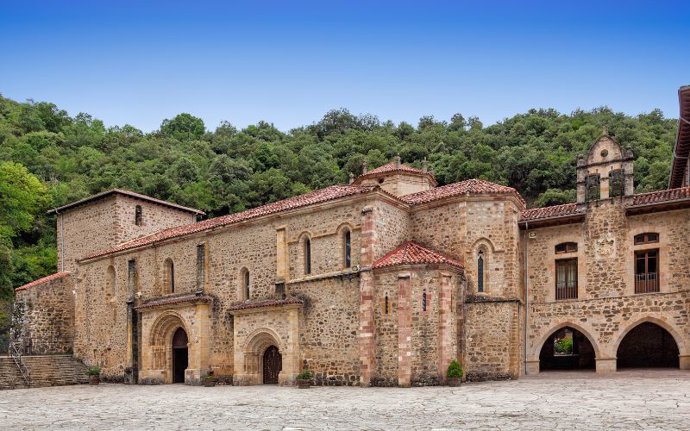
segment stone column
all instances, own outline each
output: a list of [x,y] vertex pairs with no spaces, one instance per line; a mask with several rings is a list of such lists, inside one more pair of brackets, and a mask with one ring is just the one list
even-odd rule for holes
[[371,268],[374,259],[375,229],[374,211],[373,207],[366,207],[362,210],[361,247],[360,298],[359,323],[358,333],[360,358],[360,386],[369,386],[375,367],[375,346],[374,299],[374,280]]
[[188,340],[189,345],[188,352],[189,360],[188,367],[185,373],[185,384],[197,385],[201,383],[201,378],[207,374],[209,363],[210,345],[209,347],[210,321],[210,305],[206,303],[200,303],[195,305],[194,316],[194,320],[190,319],[191,324],[189,329]]
[[300,370],[300,356],[299,333],[299,307],[295,307],[287,310],[288,330],[288,338],[285,342],[286,350],[283,355],[282,360],[282,370],[279,374],[279,383],[282,385],[293,385]]
[[679,358],[679,369],[684,370],[690,370],[690,355],[680,355]]
[[412,342],[411,340],[412,330],[411,326],[412,322],[411,313],[411,281],[409,273],[402,273],[398,275],[398,344],[399,348],[398,357],[398,384],[402,387],[409,387],[411,383]]
[[596,358],[596,373],[601,374],[616,372],[617,369],[616,358]]
[[450,363],[457,355],[453,342],[453,323],[452,300],[452,274],[445,272],[440,272],[439,302],[439,312],[438,363],[439,381],[445,381],[447,367]]

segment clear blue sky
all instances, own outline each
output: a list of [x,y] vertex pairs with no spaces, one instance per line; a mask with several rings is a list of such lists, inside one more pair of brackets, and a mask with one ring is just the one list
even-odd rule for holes
[[416,122],[421,115],[433,115],[438,119],[448,119],[457,111],[466,116],[477,115],[486,125],[533,107],[553,107],[563,112],[606,105],[633,115],[660,107],[668,117],[677,117],[677,88],[690,82],[690,1],[478,1],[474,3],[418,1],[250,1],[246,2],[168,1],[96,1],[86,2],[17,0],[0,2],[0,93],[16,100],[52,101],[72,115],[85,111],[111,125],[131,124],[146,131],[157,130],[162,120],[185,111],[202,118],[211,130],[224,119],[240,127],[265,119],[283,130],[317,121],[331,108],[345,107],[355,113],[371,113],[384,120]]

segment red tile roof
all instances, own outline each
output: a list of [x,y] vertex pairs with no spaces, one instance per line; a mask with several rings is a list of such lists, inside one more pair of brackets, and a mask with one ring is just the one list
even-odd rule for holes
[[578,211],[576,202],[565,204],[552,206],[539,208],[534,208],[522,211],[521,214],[520,222],[538,220],[559,217],[563,217],[580,214]]
[[59,212],[96,200],[115,194],[119,194],[142,200],[148,201],[153,203],[178,209],[184,211],[191,212],[200,215],[204,215],[205,213],[197,209],[187,207],[141,194],[126,190],[120,189],[111,189],[68,204],[61,207],[49,210],[47,214]]
[[166,305],[170,305],[183,303],[212,302],[213,297],[206,295],[198,295],[195,293],[187,293],[179,295],[162,297],[153,299],[146,301],[135,309],[143,309],[156,307]]
[[399,265],[428,264],[446,264],[460,268],[465,268],[459,261],[432,250],[412,241],[408,241],[403,243],[395,249],[375,261],[372,268],[381,268]]
[[40,285],[56,280],[64,278],[69,276],[71,274],[68,272],[58,272],[47,276],[31,282],[15,289],[15,291],[19,291],[28,289],[32,287]]
[[400,198],[405,202],[411,204],[421,204],[448,197],[462,195],[485,194],[513,194],[519,198],[524,204],[524,200],[514,188],[493,183],[488,181],[477,179],[469,179],[460,182],[438,187],[432,189],[403,196]]
[[436,180],[431,172],[416,168],[394,161],[388,163],[360,175],[355,181],[356,182],[361,179],[379,176],[383,174],[396,173],[404,173],[428,176],[433,182],[435,186]]
[[285,299],[280,300],[274,299],[263,300],[257,301],[247,301],[231,305],[228,309],[230,311],[242,310],[269,307],[286,305],[291,304],[303,304],[303,301],[301,299],[294,297],[288,297]]
[[678,90],[679,98],[679,108],[680,108],[677,133],[673,151],[673,157],[671,171],[669,179],[669,188],[674,188],[682,186],[684,176],[688,161],[688,156],[690,153],[690,86],[683,86]]
[[82,260],[94,258],[117,252],[128,250],[173,238],[200,232],[219,227],[225,226],[284,211],[296,209],[345,197],[366,193],[372,191],[373,187],[352,186],[344,185],[335,185],[326,188],[265,205],[237,213],[211,219],[196,223],[176,227],[168,229],[123,243],[116,246],[87,255]]
[[690,187],[684,187],[680,188],[670,189],[638,194],[633,196],[632,206],[646,205],[690,199]]

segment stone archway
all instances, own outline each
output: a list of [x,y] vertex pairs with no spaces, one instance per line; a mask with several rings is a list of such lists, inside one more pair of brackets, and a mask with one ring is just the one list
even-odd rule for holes
[[617,369],[634,368],[679,368],[679,347],[671,333],[657,323],[646,321],[636,325],[627,332],[620,342],[617,349]]
[[167,313],[160,316],[154,323],[150,332],[149,343],[152,355],[150,367],[154,370],[160,370],[163,377],[163,383],[185,383],[184,370],[189,366],[188,331],[182,318],[175,313]]
[[569,326],[564,326],[552,332],[550,336],[546,338],[541,348],[539,358],[540,371],[567,370],[595,370],[596,366],[596,358],[593,344],[583,332]]
[[[280,342],[280,337],[273,331],[266,328],[255,331],[250,335],[243,349],[244,364],[244,372],[245,378],[249,384],[260,384],[265,383],[273,384],[281,382],[280,376],[281,375],[285,349]],[[266,363],[267,360],[272,361],[271,364]]]

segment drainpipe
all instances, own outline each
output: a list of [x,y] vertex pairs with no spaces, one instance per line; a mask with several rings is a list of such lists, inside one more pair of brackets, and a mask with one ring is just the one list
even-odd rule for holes
[[525,306],[524,329],[524,372],[527,376],[528,369],[527,358],[528,354],[527,349],[528,318],[529,306],[528,281],[528,268],[529,270],[528,261],[528,256],[529,226],[527,220],[525,223],[525,243],[524,247],[525,265],[525,277],[524,281],[525,285]]
[[56,210],[56,214],[60,221],[60,234],[61,238],[60,245],[61,251],[60,255],[61,257],[60,268],[60,272],[64,272],[64,262],[65,258],[64,253],[64,215],[61,216],[61,215],[57,209]]

